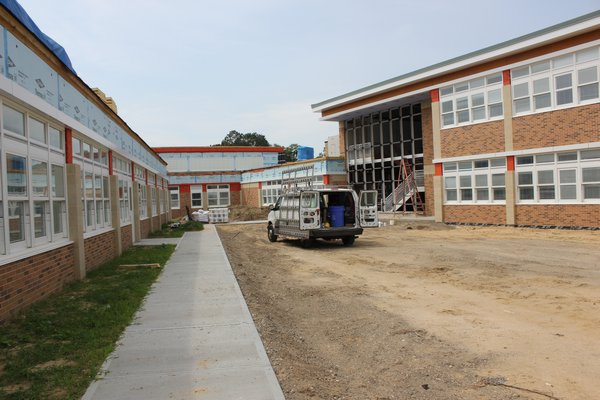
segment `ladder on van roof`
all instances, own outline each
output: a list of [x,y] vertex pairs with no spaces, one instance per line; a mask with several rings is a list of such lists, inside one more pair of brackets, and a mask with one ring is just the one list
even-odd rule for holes
[[315,176],[314,166],[313,164],[292,168],[282,171],[282,181],[281,192],[286,193],[298,190],[302,188],[309,189],[313,187],[314,176]]

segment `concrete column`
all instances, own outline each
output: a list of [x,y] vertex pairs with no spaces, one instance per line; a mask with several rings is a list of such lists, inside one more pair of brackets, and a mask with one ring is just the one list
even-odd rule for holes
[[151,194],[152,186],[147,184],[144,186],[146,187],[147,209],[147,215],[149,219],[149,228],[150,232],[154,232],[152,231],[158,230],[158,227],[154,227],[153,220],[152,215],[153,217],[152,202],[152,192]]
[[516,197],[516,193],[515,160],[515,156],[508,156],[506,162],[507,166],[507,170],[505,178],[506,196],[506,225],[515,225],[516,223],[515,211]]
[[111,207],[112,225],[115,231],[114,239],[116,252],[115,257],[122,254],[121,232],[120,225],[120,202],[119,193],[118,178],[116,175],[112,175],[109,177],[110,189],[111,203]]
[[507,70],[503,72],[503,87],[502,91],[503,101],[504,123],[504,131],[505,147],[505,151],[514,151],[513,142],[513,128],[512,119],[513,115],[512,102],[512,96],[511,87],[510,72],[511,71]]
[[77,279],[84,279],[86,275],[83,222],[82,192],[81,171],[80,166],[75,164],[66,164],[67,180],[67,195],[69,230],[69,237],[74,243],[74,271]]
[[132,222],[133,235],[136,242],[140,240],[141,236],[141,222],[140,218],[139,197],[140,199],[139,192],[139,183],[135,180],[132,184],[133,219]]
[[340,121],[339,124],[339,152],[342,157],[346,158],[345,149],[345,128],[344,121]]
[[[431,113],[433,148],[433,160],[442,158],[441,145],[441,129],[440,116],[439,89],[431,90]],[[436,222],[443,222],[443,205],[444,191],[442,170],[442,163],[434,164],[435,170],[433,181],[434,217]]]
[[441,148],[441,135],[440,112],[439,93],[436,89],[435,96],[432,90],[431,114],[432,118],[433,147],[433,159],[439,159],[442,157]]

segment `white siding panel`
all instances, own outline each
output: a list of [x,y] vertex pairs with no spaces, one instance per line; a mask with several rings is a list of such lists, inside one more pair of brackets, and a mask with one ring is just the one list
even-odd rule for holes
[[170,172],[186,172],[188,169],[188,162],[187,158],[170,158],[166,160],[168,163],[167,170]]
[[251,157],[237,158],[236,163],[236,170],[246,170],[264,167],[263,160],[262,156],[258,157]]

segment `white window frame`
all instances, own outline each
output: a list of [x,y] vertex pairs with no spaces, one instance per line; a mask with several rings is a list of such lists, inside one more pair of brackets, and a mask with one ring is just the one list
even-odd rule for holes
[[[600,154],[600,148],[597,149],[565,151],[556,153],[542,153],[533,155],[521,156],[516,156],[516,164],[515,171],[516,177],[515,182],[517,194],[516,199],[516,203],[520,205],[535,204],[600,204],[600,199],[590,198],[585,198],[585,189],[584,174],[588,168],[600,168],[600,155],[593,158],[586,158],[586,155],[593,154]],[[540,193],[540,188],[544,186],[554,186],[554,199],[542,199]],[[533,188],[534,194],[533,199],[521,199],[519,188],[528,186]],[[553,177],[553,184],[547,184],[541,183],[539,174],[542,171],[552,171]],[[564,186],[575,186],[575,198],[562,198],[561,188]],[[561,171],[574,171],[574,181],[563,182],[561,179]],[[520,184],[520,174],[531,174],[532,178],[531,184],[526,185]],[[554,155],[554,161],[550,162],[545,161],[541,163],[539,160],[543,155],[546,160],[548,155]],[[531,163],[523,163],[523,160],[527,160],[532,159]],[[595,185],[600,183],[600,181],[588,183]],[[576,155],[575,159],[572,155]]]
[[[502,89],[503,85],[502,72],[492,74],[478,77],[440,88],[440,127],[444,129],[503,119],[503,110],[504,112]],[[499,114],[491,116],[492,110],[496,110],[499,105],[501,109]],[[476,112],[478,115],[483,112],[482,117],[476,118]]]
[[[202,185],[192,185],[190,186],[190,190],[191,208],[193,209],[197,209],[195,208],[201,209],[203,206],[203,201],[202,196],[203,190]],[[199,193],[199,198],[194,199],[194,195],[198,195]]]
[[138,189],[138,193],[139,209],[140,219],[146,219],[148,218],[147,201],[147,188],[144,182],[137,182]]
[[[506,175],[506,158],[494,158],[492,159],[483,159],[449,162],[443,163],[444,204],[451,205],[500,204],[506,204],[506,190],[505,185],[493,185],[495,175]],[[497,199],[495,193],[504,188],[504,199]],[[487,189],[487,198],[480,198],[479,193]],[[483,175],[485,178],[485,184],[481,183]],[[470,190],[471,196],[465,196]]]
[[[207,186],[208,208],[228,207],[230,204],[230,184],[208,184]],[[216,204],[211,204],[211,194],[216,194]],[[227,193],[227,201],[225,202],[222,201],[221,196],[222,193]]]
[[[513,116],[519,116],[589,104],[600,102],[600,93],[599,89],[600,81],[600,48],[597,44],[580,50],[548,58],[511,69],[512,78],[511,83],[513,102]],[[582,87],[596,86],[596,97],[581,100]],[[546,95],[550,94],[550,105],[535,109],[536,96]],[[590,71],[595,68],[595,80],[582,82],[581,72]],[[548,89],[542,92],[536,92],[536,83],[543,80],[548,80]],[[571,101],[558,104],[563,93],[570,93]],[[527,110],[518,111],[518,105],[526,100],[529,105]],[[561,78],[570,76],[570,85],[561,86]],[[517,88],[527,88],[527,94],[519,95]],[[581,55],[594,54],[595,56],[585,58]]]
[[[179,210],[180,208],[181,199],[180,194],[180,190],[179,186],[175,186],[177,187],[170,187],[168,188],[170,199],[171,205],[171,209],[174,210]],[[176,198],[172,197],[176,194]]]

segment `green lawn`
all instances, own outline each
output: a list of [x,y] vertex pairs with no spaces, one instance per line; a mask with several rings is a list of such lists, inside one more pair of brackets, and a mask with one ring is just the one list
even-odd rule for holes
[[95,377],[105,359],[112,351],[118,338],[131,321],[141,302],[162,269],[155,268],[118,268],[123,264],[165,263],[176,247],[171,245],[132,247],[120,257],[89,273],[85,280],[73,283],[57,294],[29,308],[17,317],[0,326],[0,399],[79,399]]

